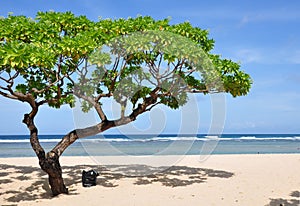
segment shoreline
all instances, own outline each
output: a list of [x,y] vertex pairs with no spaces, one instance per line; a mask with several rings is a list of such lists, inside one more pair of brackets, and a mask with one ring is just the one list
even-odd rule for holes
[[[11,158],[0,158],[0,203],[7,205],[74,205],[150,205],[253,205],[273,205],[288,204],[298,206],[300,200],[299,193],[300,177],[300,154],[232,154],[228,155],[211,155],[204,161],[199,161],[199,155],[177,156],[156,156],[150,161],[144,156],[133,158],[114,156],[93,158],[84,156],[62,156],[60,161],[62,166],[65,182],[70,191],[70,195],[61,195],[52,199],[47,182],[47,175],[38,167],[38,161],[37,157]],[[100,174],[95,187],[83,188],[81,184],[81,171],[88,169],[96,169]]]
[[[170,134],[163,135],[138,135],[134,136],[114,135],[99,137],[93,137],[81,139],[73,143],[64,153],[65,156],[85,156],[94,155],[105,156],[140,155],[199,155],[205,153],[211,153],[214,155],[239,154],[290,154],[300,154],[300,135],[292,134],[273,134],[269,135],[263,134],[223,134],[223,136],[217,139],[198,134],[198,135],[185,137],[185,135],[178,136]],[[32,149],[28,137],[16,137],[0,135],[0,158],[23,157],[36,157]],[[45,135],[40,138],[41,144],[45,151],[49,151],[62,139],[55,135]]]
[[[280,153],[276,152],[272,153],[273,152],[267,153],[263,153],[259,152],[255,153],[213,153],[208,155],[202,154],[167,154],[159,155],[161,154],[145,155],[104,155],[94,156],[97,157],[109,158],[111,157],[115,158],[116,157],[125,157],[123,156],[130,157],[148,157],[167,156],[165,157],[171,156],[175,156],[173,157],[180,156],[227,156],[236,156],[255,155],[300,155],[300,150],[299,148],[299,152],[286,152]],[[37,158],[34,153],[32,156],[0,156],[0,160],[3,159],[17,159],[24,158],[28,159],[33,158],[33,159]],[[73,155],[65,154],[60,157],[61,158],[89,158],[94,155],[85,154],[87,155]],[[33,152],[32,148],[29,148],[29,150]]]

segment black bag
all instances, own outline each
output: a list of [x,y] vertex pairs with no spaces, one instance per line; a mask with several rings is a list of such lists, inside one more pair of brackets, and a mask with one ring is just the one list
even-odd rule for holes
[[87,171],[83,170],[82,175],[82,183],[83,187],[88,187],[97,185],[96,184],[96,179],[98,175],[99,177],[99,173],[94,170],[91,170]]

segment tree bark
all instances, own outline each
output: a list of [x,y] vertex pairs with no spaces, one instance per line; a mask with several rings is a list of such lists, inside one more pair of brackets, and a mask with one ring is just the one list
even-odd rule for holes
[[62,170],[59,161],[59,155],[53,152],[50,152],[46,154],[39,142],[38,135],[38,131],[34,123],[34,115],[31,115],[37,112],[33,113],[24,115],[23,123],[27,125],[27,126],[30,131],[30,139],[31,145],[37,156],[39,160],[39,164],[42,170],[46,172],[48,174],[48,178],[50,186],[52,193],[53,196],[56,196],[60,194],[68,194],[68,190],[65,185],[62,176]]
[[48,174],[48,178],[50,186],[52,193],[53,196],[56,196],[60,194],[68,194],[68,190],[64,183],[62,175],[62,170],[59,161],[59,157],[57,154],[49,152],[44,160],[40,160],[40,162],[39,163],[43,171],[44,171]]

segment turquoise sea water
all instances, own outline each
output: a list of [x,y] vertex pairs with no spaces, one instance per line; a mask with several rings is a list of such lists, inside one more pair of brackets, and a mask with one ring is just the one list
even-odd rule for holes
[[[300,134],[224,134],[220,136],[213,136],[199,135],[195,136],[187,135],[180,135],[180,136],[168,134],[158,136],[146,135],[111,135],[97,136],[81,139],[74,143],[65,151],[64,156],[85,156],[134,155],[181,155],[185,154],[190,155],[213,154],[252,154],[299,153],[300,155]],[[11,136],[0,135],[0,157],[30,157],[35,156],[29,141],[29,136],[23,135],[9,135]],[[58,143],[63,135],[40,135],[40,142],[47,152]]]

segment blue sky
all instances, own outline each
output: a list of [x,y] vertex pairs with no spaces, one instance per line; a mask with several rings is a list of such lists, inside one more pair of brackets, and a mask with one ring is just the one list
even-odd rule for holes
[[[296,0],[286,1],[253,0],[245,1],[208,1],[188,0],[184,1],[156,0],[131,0],[125,1],[103,0],[55,0],[49,1],[15,0],[3,2],[0,8],[0,16],[6,16],[10,11],[17,15],[24,15],[34,17],[37,11],[71,11],[77,15],[85,15],[92,20],[97,20],[99,16],[106,18],[134,17],[138,15],[150,15],[156,19],[171,17],[171,23],[176,23],[188,21],[194,25],[210,31],[210,37],[215,40],[214,53],[222,54],[222,57],[241,62],[241,69],[250,74],[253,80],[253,86],[248,96],[235,98],[226,94],[226,117],[224,133],[300,133],[300,11],[300,2]],[[41,134],[62,134],[74,129],[73,111],[64,106],[60,111],[45,107],[40,110],[36,122]],[[0,98],[0,111],[1,117],[0,134],[28,134],[27,128],[21,122],[23,114],[29,110],[28,105]],[[211,120],[207,111],[211,109],[209,103],[211,98],[200,96],[199,101],[199,109],[202,114],[199,131],[204,134],[209,126]],[[167,110],[167,121],[174,122],[173,114]],[[172,132],[172,126],[168,126],[167,132]],[[148,122],[143,120],[147,115],[139,122]]]

